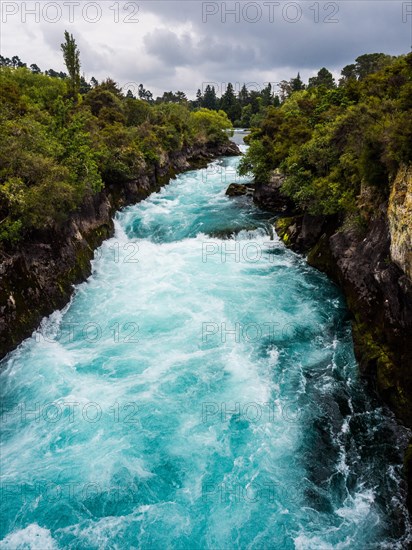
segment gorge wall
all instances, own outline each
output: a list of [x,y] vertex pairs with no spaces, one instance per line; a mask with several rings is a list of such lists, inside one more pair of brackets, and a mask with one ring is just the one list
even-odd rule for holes
[[[275,223],[276,231],[286,245],[299,252],[306,253],[309,264],[326,273],[343,289],[352,318],[353,336],[355,353],[363,375],[406,426],[412,427],[412,167],[402,166],[393,182],[389,201],[376,207],[363,226],[352,223],[346,223],[334,217],[314,216],[293,211],[291,216],[278,218]],[[279,174],[274,176],[269,184],[256,186],[255,199],[259,206],[283,213],[292,211],[280,192]],[[409,506],[412,510],[412,446],[410,445],[405,457],[405,471],[409,487]]]

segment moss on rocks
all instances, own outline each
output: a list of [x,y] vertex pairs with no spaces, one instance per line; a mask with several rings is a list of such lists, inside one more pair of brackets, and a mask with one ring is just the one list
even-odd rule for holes
[[307,257],[308,264],[316,268],[332,277],[334,279],[336,279],[335,270],[335,266],[333,256],[332,256],[329,244],[329,235],[324,234],[315,245],[309,251]]
[[290,217],[281,217],[276,220],[274,225],[277,234],[282,240],[286,246],[291,246],[297,233],[297,226],[302,216],[292,216]]

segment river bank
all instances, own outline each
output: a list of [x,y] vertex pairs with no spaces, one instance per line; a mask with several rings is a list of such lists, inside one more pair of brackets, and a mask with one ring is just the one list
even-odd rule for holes
[[[255,185],[254,200],[260,207],[279,215],[275,223],[276,231],[287,247],[306,256],[308,264],[327,274],[343,290],[352,318],[352,330],[355,354],[363,377],[394,412],[399,420],[408,428],[412,428],[412,283],[409,275],[410,263],[410,243],[408,239],[408,218],[411,214],[408,199],[412,185],[411,171],[403,168],[393,184],[393,189],[389,203],[381,203],[361,225],[345,222],[335,216],[313,216],[296,210],[294,204],[280,193],[283,177],[275,173],[270,182],[264,185]],[[412,511],[412,445],[410,444],[405,456],[405,476],[409,486],[408,505]]]
[[135,179],[123,185],[109,185],[101,192],[87,199],[79,210],[72,215],[66,225],[55,231],[39,232],[28,241],[24,241],[17,253],[1,257],[0,274],[0,358],[15,348],[36,329],[42,318],[63,307],[68,301],[73,291],[73,286],[83,281],[90,275],[91,267],[90,262],[97,247],[114,233],[113,215],[120,208],[143,200],[166,183],[176,174],[195,167],[205,166],[211,159],[224,155],[239,155],[239,148],[231,141],[218,145],[206,144],[188,148],[165,157],[161,162],[154,166],[142,168]]

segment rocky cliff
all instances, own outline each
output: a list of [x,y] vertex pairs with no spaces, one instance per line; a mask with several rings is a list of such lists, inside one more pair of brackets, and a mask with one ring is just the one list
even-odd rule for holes
[[[377,205],[360,224],[350,220],[344,220],[337,217],[311,216],[306,213],[298,213],[285,202],[282,211],[288,213],[288,217],[279,217],[275,224],[277,232],[287,246],[307,254],[308,263],[326,273],[343,289],[352,318],[354,348],[362,373],[405,425],[412,428],[412,172],[412,168],[404,166],[399,171],[392,185],[389,202]],[[283,200],[278,186],[273,184],[272,188],[260,186],[256,203],[275,212],[274,206]],[[412,511],[412,445],[405,455],[405,470],[409,486],[409,506]]]
[[15,347],[37,327],[43,317],[64,306],[68,301],[73,290],[73,285],[83,281],[90,275],[91,269],[90,261],[93,257],[95,248],[114,233],[112,216],[117,209],[144,199],[151,193],[157,190],[175,174],[193,167],[204,165],[214,157],[222,155],[237,155],[241,153],[235,143],[229,142],[218,146],[206,145],[193,148],[187,148],[165,158],[158,164],[149,169],[142,169],[135,179],[123,185],[109,185],[100,193],[87,199],[79,210],[73,214],[65,226],[55,230],[33,235],[29,241],[24,242],[17,252],[10,254],[0,252],[0,358]]
[[410,280],[412,280],[412,167],[408,166],[400,169],[394,182],[389,200],[388,213],[389,226],[391,239],[390,251],[392,261],[400,267]]

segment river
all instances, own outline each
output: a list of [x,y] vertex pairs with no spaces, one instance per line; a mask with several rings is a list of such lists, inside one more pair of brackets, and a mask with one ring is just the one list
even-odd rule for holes
[[410,535],[401,476],[402,448],[408,436],[360,379],[353,351],[349,317],[340,290],[322,274],[306,265],[305,259],[288,250],[273,232],[269,214],[256,209],[249,198],[230,199],[224,195],[228,183],[243,180],[235,175],[239,157],[218,159],[206,169],[183,173],[146,200],[116,213],[116,233],[96,251],[91,277],[76,289],[69,306],[44,320],[36,333],[0,363],[2,414],[1,466],[2,482],[0,548],[27,549],[344,549],[405,548]]

